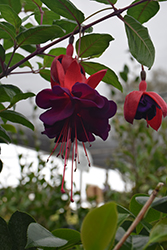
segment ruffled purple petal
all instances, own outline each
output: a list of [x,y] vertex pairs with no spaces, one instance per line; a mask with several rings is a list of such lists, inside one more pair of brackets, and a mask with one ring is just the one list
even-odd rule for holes
[[41,113],[40,118],[45,124],[50,125],[52,125],[57,122],[63,120],[68,117],[69,117],[73,114],[74,110],[74,104],[73,106],[71,100],[67,101],[65,105],[61,106],[63,105],[58,106],[57,104],[56,108],[54,104],[54,108],[52,108],[49,110],[48,110],[42,114]]
[[79,83],[77,82],[72,88],[72,93],[75,99],[80,101],[81,106],[88,107],[95,107],[102,108],[104,105],[105,104],[102,96],[95,90],[86,84],[84,83]]

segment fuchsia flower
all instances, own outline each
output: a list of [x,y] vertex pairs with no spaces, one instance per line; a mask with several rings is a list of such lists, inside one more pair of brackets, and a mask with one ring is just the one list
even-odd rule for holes
[[127,122],[134,124],[133,123],[134,119],[138,120],[144,118],[147,122],[147,126],[151,126],[154,130],[158,130],[162,122],[162,115],[165,117],[167,114],[167,105],[165,101],[158,94],[154,92],[148,92],[146,91],[147,87],[147,83],[143,80],[142,80],[139,85],[139,91],[133,91],[127,95],[125,100],[124,107],[124,116]]
[[45,129],[42,133],[47,135],[50,138],[55,138],[56,145],[51,155],[60,144],[59,156],[60,154],[64,159],[64,169],[61,189],[62,193],[66,192],[63,188],[64,184],[65,171],[71,148],[72,150],[72,154],[71,201],[73,201],[72,197],[73,177],[73,162],[74,160],[76,165],[75,170],[77,167],[77,162],[79,162],[77,140],[82,142],[89,164],[90,164],[84,143],[87,142],[91,142],[95,140],[95,134],[105,140],[106,140],[110,131],[109,118],[115,115],[117,108],[115,102],[107,100],[105,97],[100,95],[95,89],[95,88],[102,79],[106,73],[106,70],[102,70],[92,75],[87,79],[86,79],[84,70],[76,58],[72,58],[73,50],[72,44],[69,44],[67,48],[66,55],[61,55],[54,58],[51,68],[51,81],[52,89],[45,89],[36,95],[36,103],[41,108],[48,110],[39,116],[44,125]]

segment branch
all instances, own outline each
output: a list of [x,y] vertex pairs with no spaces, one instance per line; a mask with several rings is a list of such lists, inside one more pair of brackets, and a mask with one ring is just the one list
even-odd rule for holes
[[159,183],[156,188],[155,188],[147,201],[139,213],[136,218],[128,229],[127,231],[122,238],[117,244],[114,248],[113,250],[117,250],[120,249],[120,248],[132,232],[136,227],[138,224],[142,219],[146,213],[153,201],[157,195],[160,189],[164,184],[163,183]]

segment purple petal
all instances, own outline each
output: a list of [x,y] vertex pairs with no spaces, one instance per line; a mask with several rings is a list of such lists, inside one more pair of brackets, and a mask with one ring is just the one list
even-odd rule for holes
[[63,105],[60,104],[55,107],[48,110],[42,114],[41,113],[40,118],[45,124],[49,125],[52,125],[57,122],[63,120],[68,117],[69,117],[73,114],[74,110],[74,104],[73,106],[71,100],[69,100],[65,103],[67,104],[63,103]]
[[142,95],[142,96],[139,102],[137,110],[135,117],[136,120],[144,118],[145,119],[152,120],[156,115],[156,107],[160,108],[158,104],[150,97],[147,95]]
[[80,83],[76,82],[72,89],[72,93],[75,99],[80,101],[82,106],[87,107],[97,107],[102,108],[104,105],[104,101],[101,95],[95,90],[86,84],[84,83]]

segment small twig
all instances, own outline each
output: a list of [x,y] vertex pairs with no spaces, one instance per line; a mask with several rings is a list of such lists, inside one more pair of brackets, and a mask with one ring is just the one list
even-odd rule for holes
[[159,183],[156,188],[155,188],[147,201],[139,213],[136,218],[128,229],[127,231],[121,239],[114,248],[113,250],[116,250],[120,249],[120,248],[132,232],[136,227],[138,224],[142,219],[146,213],[153,201],[157,195],[160,189],[164,184],[163,183]]

